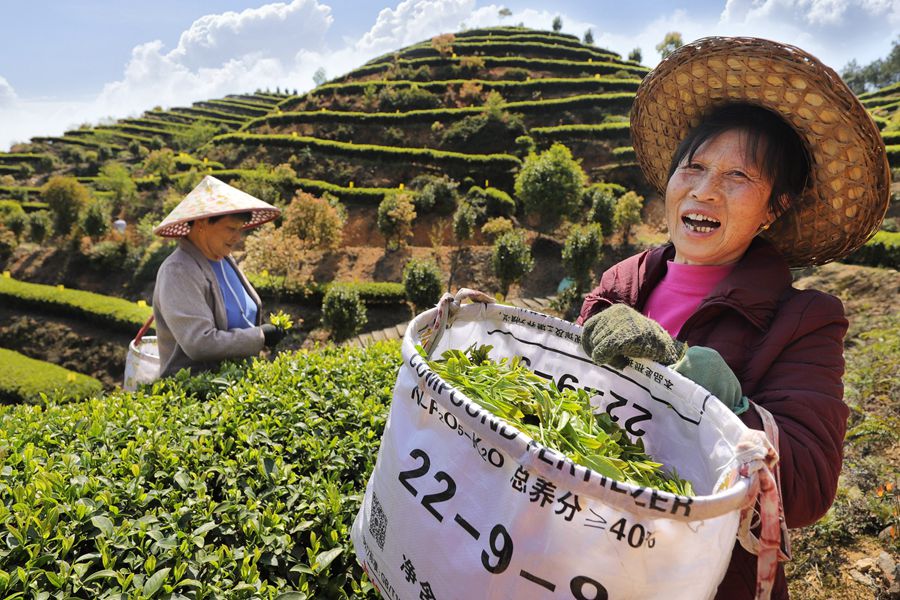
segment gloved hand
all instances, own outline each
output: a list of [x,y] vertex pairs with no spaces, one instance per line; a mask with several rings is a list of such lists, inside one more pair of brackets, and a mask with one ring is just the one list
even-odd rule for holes
[[261,326],[265,339],[264,344],[268,347],[274,347],[286,336],[286,330],[271,324],[264,324]]
[[684,353],[685,344],[672,338],[661,325],[625,304],[614,304],[599,313],[591,317],[585,322],[582,338],[582,347],[596,364],[608,364],[621,370],[627,363],[626,357],[647,358],[666,365],[676,362]]
[[743,414],[749,407],[748,399],[742,395],[741,385],[734,373],[718,352],[711,348],[700,346],[694,346],[687,348],[684,356],[674,364],[671,368],[704,388],[713,394],[733,412],[737,415]]

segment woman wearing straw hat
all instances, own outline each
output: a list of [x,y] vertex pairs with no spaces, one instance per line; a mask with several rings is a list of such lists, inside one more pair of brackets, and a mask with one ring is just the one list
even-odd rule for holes
[[222,360],[248,357],[256,354],[265,346],[275,346],[284,336],[284,331],[270,324],[261,325],[261,305],[259,297],[230,254],[240,240],[242,231],[274,220],[281,210],[207,175],[153,231],[160,236],[180,238],[177,249],[165,260],[158,271],[153,299],[161,368],[160,377],[171,375],[183,368],[199,371],[214,369]]
[[[842,444],[849,411],[843,401],[843,338],[848,326],[840,300],[819,291],[794,289],[789,268],[825,263],[848,255],[876,231],[888,207],[890,175],[881,134],[855,96],[832,70],[798,48],[754,38],[706,38],[681,47],[645,77],[637,93],[631,116],[633,146],[646,178],[664,195],[670,243],[629,258],[609,269],[584,302],[578,322],[584,324],[583,346],[596,363],[624,364],[626,357],[645,357],[668,365],[707,389],[728,406],[754,431],[765,428],[779,455],[780,487],[786,527],[805,527],[822,517],[833,502],[842,462]],[[790,552],[785,540],[782,551],[736,544],[716,598],[731,600],[764,596],[771,589],[772,598],[789,597],[783,569],[774,558]]]

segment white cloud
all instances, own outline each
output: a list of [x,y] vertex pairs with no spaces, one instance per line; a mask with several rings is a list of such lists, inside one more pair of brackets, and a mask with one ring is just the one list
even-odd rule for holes
[[13,87],[4,77],[0,76],[0,108],[11,106],[17,101],[17,96]]
[[778,40],[796,45],[816,56],[826,64],[840,71],[851,57],[864,64],[885,56],[884,41],[896,38],[900,33],[900,0],[728,0],[718,22],[715,26],[723,35],[749,35]]
[[374,25],[356,44],[356,48],[361,51],[383,52],[424,40],[441,33],[456,30],[459,26],[472,12],[475,6],[475,0],[403,0],[394,9],[386,8],[381,10]]
[[257,89],[304,89],[312,86],[312,74],[323,62],[325,47],[324,37],[333,20],[330,8],[313,0],[295,0],[289,4],[277,3],[243,11],[203,16],[194,22],[181,36],[177,47],[167,53],[159,40],[142,44],[134,48],[122,79],[105,85],[95,102],[106,111],[140,111],[156,105],[167,107],[186,105],[199,100],[222,97],[228,94],[252,92]]
[[320,4],[315,0],[294,0],[288,4],[275,3],[237,13],[229,12],[204,16],[194,22],[189,29],[181,34],[178,45],[167,57],[191,69],[216,67],[233,60],[251,56],[289,60],[300,48],[311,49],[320,49],[324,47],[324,35],[333,22],[330,7]]

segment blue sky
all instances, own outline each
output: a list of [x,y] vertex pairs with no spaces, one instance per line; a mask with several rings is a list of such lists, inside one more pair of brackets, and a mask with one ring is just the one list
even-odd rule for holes
[[[544,0],[485,1],[481,0],[295,0],[270,4],[262,0],[157,0],[153,2],[101,0],[10,0],[5,2],[0,29],[0,150],[36,135],[57,135],[80,124],[136,115],[155,106],[184,106],[198,100],[274,87],[304,90],[312,88],[312,74],[321,66],[334,77],[384,52],[462,27],[523,24],[548,30],[555,15],[562,17],[563,31],[581,36],[590,27],[597,45],[624,54],[639,46],[645,65],[654,66],[659,59],[655,46],[668,31],[679,31],[686,41],[709,35],[750,35],[796,44],[839,71],[853,58],[861,64],[886,56],[900,36],[900,0],[600,0],[586,1],[558,0],[552,5]],[[500,8],[509,8],[512,16],[500,16]]]

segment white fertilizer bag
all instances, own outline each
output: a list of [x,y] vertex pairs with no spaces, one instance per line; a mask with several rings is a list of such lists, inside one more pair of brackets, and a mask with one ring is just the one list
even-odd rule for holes
[[[738,530],[744,546],[760,555],[757,598],[768,597],[779,553],[779,499],[772,469],[777,458],[762,432],[753,432],[703,388],[658,364],[636,360],[622,371],[594,365],[580,347],[580,326],[524,309],[499,305],[481,293],[463,290],[455,297],[446,294],[437,307],[421,314],[408,327],[402,346],[403,360],[379,454],[351,535],[360,562],[383,597],[391,600],[520,599],[622,600],[656,598],[695,600],[713,597],[727,567]],[[592,404],[606,412],[634,438],[641,438],[649,455],[692,482],[696,496],[685,497],[610,480],[550,450],[467,399],[432,372],[415,348],[418,343],[435,359],[448,349],[464,350],[473,344],[491,344],[491,358],[523,356],[533,371],[556,382],[558,388],[581,387],[592,393]],[[756,500],[763,529],[759,541],[748,534]],[[479,303],[460,305],[463,298],[475,298]]]
[[126,356],[125,369],[123,381],[123,389],[127,391],[135,391],[140,384],[151,383],[159,378],[160,368],[160,360],[156,336],[148,336],[144,335],[152,323],[153,317],[151,316],[138,332],[136,336],[129,344]]

